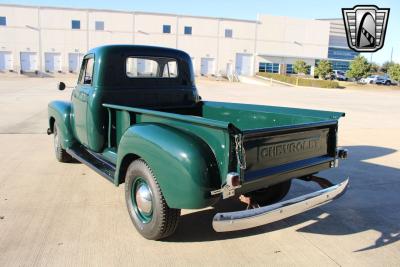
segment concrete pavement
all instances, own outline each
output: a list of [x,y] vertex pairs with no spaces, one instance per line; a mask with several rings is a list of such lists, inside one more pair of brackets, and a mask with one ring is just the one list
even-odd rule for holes
[[[214,208],[198,211],[185,210],[175,235],[168,240],[156,242],[143,239],[133,227],[125,206],[123,186],[117,188],[82,164],[63,164],[56,162],[53,154],[52,137],[45,135],[47,102],[54,99],[69,99],[71,89],[61,92],[56,90],[57,79],[26,78],[22,79],[0,78],[0,266],[75,266],[190,265],[238,265],[365,266],[398,266],[400,262],[400,137],[400,91],[375,91],[295,88],[280,86],[263,86],[200,80],[197,85],[203,99],[210,100],[288,106],[343,111],[347,113],[340,123],[339,143],[350,149],[350,159],[341,163],[341,168],[323,173],[335,182],[349,175],[351,179],[351,187],[343,197],[327,205],[294,217],[251,230],[231,233],[216,233],[212,230],[211,218],[217,211],[243,208],[237,201],[227,201]],[[296,180],[288,198],[318,189],[315,185]],[[68,78],[67,83],[72,85],[75,81]]]

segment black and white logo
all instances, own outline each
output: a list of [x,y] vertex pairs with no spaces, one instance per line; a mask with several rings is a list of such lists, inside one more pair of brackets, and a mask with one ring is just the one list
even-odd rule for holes
[[352,49],[358,52],[375,52],[383,47],[386,30],[390,9],[388,8],[379,8],[374,5],[358,5],[351,8],[342,8],[343,19],[346,31],[348,46]]

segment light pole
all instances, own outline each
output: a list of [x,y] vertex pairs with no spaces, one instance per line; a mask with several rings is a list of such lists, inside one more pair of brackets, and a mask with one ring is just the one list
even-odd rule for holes
[[41,29],[39,28],[28,25],[25,25],[27,28],[32,30],[37,31],[39,36],[38,35],[39,42],[38,40],[39,48],[39,71],[41,74],[42,70],[42,46]]
[[393,62],[393,48],[392,46],[391,53],[390,62]]

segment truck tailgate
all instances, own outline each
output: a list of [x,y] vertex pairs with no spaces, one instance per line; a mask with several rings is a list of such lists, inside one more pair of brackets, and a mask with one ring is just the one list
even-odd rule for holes
[[[248,182],[266,177],[272,178],[268,183],[276,183],[286,179],[294,178],[298,175],[307,175],[318,171],[313,166],[321,165],[322,170],[335,159],[337,120],[287,127],[283,127],[261,130],[243,132],[243,144],[245,152],[246,166],[244,173],[244,180]],[[292,177],[289,175],[297,175]]]

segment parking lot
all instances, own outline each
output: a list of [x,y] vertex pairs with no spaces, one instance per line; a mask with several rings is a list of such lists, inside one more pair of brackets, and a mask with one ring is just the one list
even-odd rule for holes
[[[350,152],[348,160],[341,162],[340,168],[322,173],[336,183],[350,175],[350,188],[343,197],[329,204],[290,218],[254,229],[229,233],[215,233],[211,225],[212,216],[218,211],[244,207],[236,201],[229,200],[216,207],[203,210],[184,210],[176,234],[165,241],[147,241],[139,235],[132,224],[125,206],[123,186],[116,187],[82,164],[60,164],[54,157],[52,136],[47,136],[47,102],[56,99],[68,100],[72,89],[57,91],[56,84],[58,79],[48,78],[17,78],[0,76],[0,266],[67,266],[88,265],[92,266],[173,265],[186,266],[190,265],[237,266],[241,265],[364,266],[400,266],[400,90],[384,90],[296,88],[269,84],[261,85],[223,82],[200,79],[197,84],[201,97],[206,100],[274,105],[347,112],[345,117],[341,119],[339,130],[339,145],[347,147]],[[318,190],[316,185],[296,180],[287,198]],[[74,78],[67,78],[67,85],[73,86]]]

